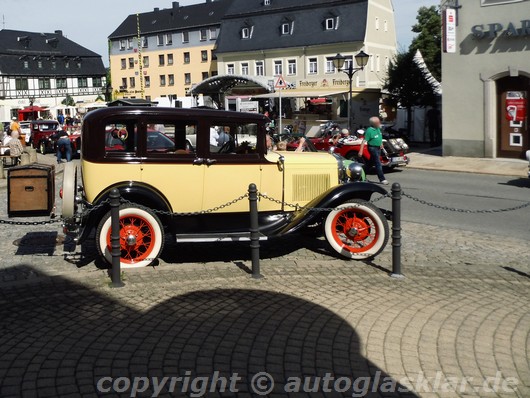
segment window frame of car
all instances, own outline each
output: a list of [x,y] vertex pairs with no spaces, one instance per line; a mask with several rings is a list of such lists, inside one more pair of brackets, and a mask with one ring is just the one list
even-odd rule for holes
[[[266,158],[266,117],[258,114],[247,114],[228,111],[188,109],[188,110],[168,108],[143,108],[131,107],[127,110],[123,107],[112,107],[94,111],[86,117],[83,125],[82,136],[83,156],[85,160],[98,163],[123,163],[127,164],[146,163],[191,163],[197,158],[215,159],[217,164],[266,164],[270,163]],[[197,136],[195,153],[191,154],[147,154],[147,126],[157,121],[173,124],[184,120],[188,122],[197,121]],[[215,125],[229,126],[239,124],[257,124],[257,137],[255,153],[249,154],[227,154],[211,153],[210,148],[210,126]],[[138,138],[135,152],[127,151],[107,151],[104,144],[106,126],[121,122],[128,122],[136,125],[136,134]]]

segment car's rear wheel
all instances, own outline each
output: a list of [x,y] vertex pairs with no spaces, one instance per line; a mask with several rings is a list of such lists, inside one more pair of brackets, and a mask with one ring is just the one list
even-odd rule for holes
[[369,202],[361,200],[352,200],[340,205],[334,210],[330,212],[326,218],[324,225],[324,232],[327,240],[332,249],[342,256],[349,259],[364,260],[372,258],[381,252],[385,247],[389,238],[389,229],[387,221],[379,209]]
[[[153,263],[162,253],[164,244],[164,231],[161,223],[158,217],[150,210],[146,208],[127,205],[120,207],[119,211],[120,227],[120,232],[121,268],[134,268],[147,266]],[[111,215],[109,211],[101,220],[96,231],[96,240],[98,252],[109,264],[112,263],[111,244]]]

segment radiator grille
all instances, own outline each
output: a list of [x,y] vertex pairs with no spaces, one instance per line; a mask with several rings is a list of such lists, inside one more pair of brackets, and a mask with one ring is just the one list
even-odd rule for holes
[[293,175],[293,201],[297,202],[310,201],[330,188],[330,178],[329,174],[300,174],[298,175]]

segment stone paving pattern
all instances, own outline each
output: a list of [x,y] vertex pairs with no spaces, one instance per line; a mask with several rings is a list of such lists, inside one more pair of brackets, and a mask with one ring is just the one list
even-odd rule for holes
[[[530,397],[530,249],[528,241],[411,223],[403,225],[403,279],[390,278],[391,246],[371,263],[345,261],[330,254],[323,239],[303,235],[262,243],[261,270],[265,278],[257,281],[249,277],[250,251],[245,244],[169,244],[157,267],[123,271],[125,288],[110,288],[107,268],[96,258],[93,243],[69,252],[63,244],[54,246],[56,240],[62,241],[59,225],[35,226],[0,226],[0,397],[65,397],[130,396],[130,392],[102,394],[96,393],[96,384],[102,377],[183,376],[187,370],[193,375],[211,376],[215,370],[227,376],[237,371],[243,378],[238,393],[212,393],[207,396],[254,397],[248,382],[253,375],[266,370],[277,381],[270,397],[319,397],[352,396],[351,392],[286,393],[281,389],[289,377],[332,374],[351,378],[389,376],[403,387],[410,377],[412,393],[369,392],[366,396],[477,397]],[[482,386],[486,378],[493,385],[511,379],[509,391]],[[437,376],[446,381],[455,378],[459,387],[442,387]],[[5,219],[5,209],[0,209],[0,219]],[[152,396],[150,390],[137,396]],[[165,390],[158,396],[173,396]],[[0,188],[0,197],[5,197],[5,189]]]

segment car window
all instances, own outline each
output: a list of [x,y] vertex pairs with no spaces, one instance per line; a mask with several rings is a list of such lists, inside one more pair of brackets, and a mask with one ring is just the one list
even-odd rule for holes
[[233,154],[244,155],[253,154],[257,153],[256,146],[257,148],[258,125],[255,123],[236,123],[232,124],[224,123],[217,123],[214,121],[209,125],[210,135],[210,154],[227,155],[235,155]]
[[195,143],[188,138],[196,135],[197,129],[197,122],[189,120],[168,121],[158,120],[148,120],[147,125],[146,137],[147,141],[146,145],[147,155],[149,157],[167,156],[171,157],[188,156],[192,157],[195,153]]
[[137,124],[132,121],[118,121],[106,124],[105,128],[104,145],[106,154],[121,153],[136,153],[137,147],[136,139],[137,131]]

